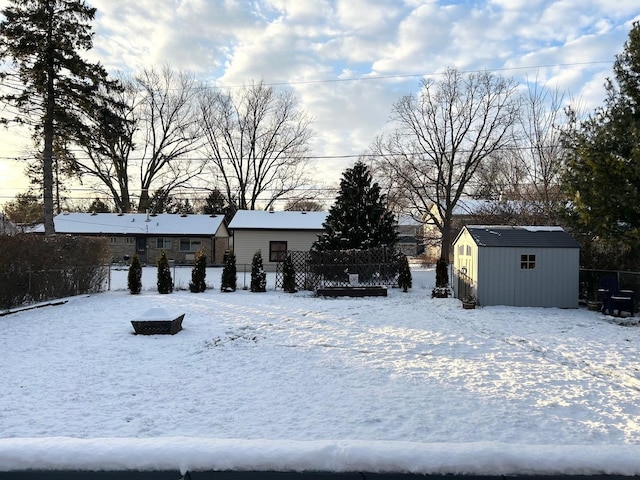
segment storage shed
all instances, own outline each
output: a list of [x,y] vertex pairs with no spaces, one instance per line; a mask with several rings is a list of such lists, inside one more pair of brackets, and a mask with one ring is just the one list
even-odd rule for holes
[[577,308],[579,291],[579,244],[560,227],[536,226],[486,226],[470,225],[462,228],[454,243],[454,267],[452,285],[458,298],[474,296],[478,305],[503,305],[529,307],[544,307]]

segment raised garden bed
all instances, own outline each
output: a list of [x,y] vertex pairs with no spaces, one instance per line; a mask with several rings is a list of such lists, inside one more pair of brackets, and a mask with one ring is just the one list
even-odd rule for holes
[[168,334],[173,335],[179,332],[182,328],[182,323],[185,313],[173,318],[170,318],[163,309],[153,308],[148,311],[140,318],[130,321],[136,334],[148,335],[161,334]]
[[341,286],[339,287],[323,287],[316,290],[317,295],[332,297],[348,296],[351,297],[380,296],[387,296],[387,288],[380,286]]

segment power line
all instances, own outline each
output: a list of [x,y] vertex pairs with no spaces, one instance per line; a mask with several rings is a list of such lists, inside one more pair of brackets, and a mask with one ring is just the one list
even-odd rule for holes
[[[279,82],[266,82],[262,84],[266,86],[287,86],[304,84],[341,83],[345,82],[364,81],[409,78],[417,78],[422,77],[444,75],[446,72],[436,72],[426,73],[380,75],[376,76],[364,76],[349,78],[340,78],[316,80],[306,80]],[[614,60],[598,60],[600,61],[582,62],[575,62],[524,66],[468,70],[460,70],[460,73],[465,74],[491,72],[502,72],[520,70],[528,70],[535,69],[580,66],[585,66],[605,64],[612,64]],[[243,88],[245,85],[226,85],[222,84],[217,87],[222,88]]]

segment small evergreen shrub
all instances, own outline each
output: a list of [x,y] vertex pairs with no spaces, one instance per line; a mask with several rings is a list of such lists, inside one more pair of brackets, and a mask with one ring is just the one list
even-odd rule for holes
[[138,255],[134,254],[132,258],[128,273],[128,288],[131,294],[140,294],[142,287],[141,276],[142,278],[142,267]]
[[287,293],[294,293],[297,291],[296,287],[295,270],[291,256],[288,254],[283,264],[283,290]]
[[400,255],[399,259],[398,286],[403,289],[403,292],[407,292],[409,288],[412,288],[412,277],[408,261],[406,255]]
[[264,270],[262,255],[260,250],[255,252],[252,261],[251,271],[250,292],[266,292],[266,273]]
[[441,288],[449,286],[448,265],[446,261],[442,259],[439,259],[436,265],[436,286]]
[[206,289],[206,264],[207,256],[201,251],[196,253],[196,258],[194,266],[192,270],[191,279],[189,286],[190,291],[193,293],[203,293]]
[[232,292],[236,290],[237,286],[236,258],[232,251],[230,251],[227,257],[227,259],[223,268],[221,282],[221,291],[226,292]]
[[162,294],[167,294],[173,292],[173,281],[171,275],[169,264],[166,254],[167,253],[162,249],[160,258],[157,265],[157,284],[158,292]]

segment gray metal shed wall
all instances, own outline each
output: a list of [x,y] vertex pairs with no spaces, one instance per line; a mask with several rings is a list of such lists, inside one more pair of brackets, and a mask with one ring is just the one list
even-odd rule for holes
[[[579,249],[556,248],[482,247],[478,249],[478,269],[477,296],[480,305],[508,305],[512,306],[578,308],[579,278]],[[536,255],[536,268],[529,270],[520,268],[521,254]]]

